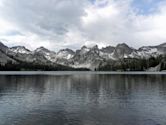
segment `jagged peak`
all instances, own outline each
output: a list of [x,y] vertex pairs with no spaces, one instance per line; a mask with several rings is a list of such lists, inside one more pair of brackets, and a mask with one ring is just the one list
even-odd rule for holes
[[80,48],[82,49],[87,49],[98,48],[98,45],[96,44],[92,44],[94,45],[85,45]]
[[38,48],[34,51],[36,52],[45,51],[45,52],[49,52],[51,51],[46,48],[42,46]]
[[102,47],[101,50],[114,49],[116,48],[113,46],[105,46],[107,47]]
[[10,50],[11,51],[16,53],[29,54],[31,51],[23,46],[13,46],[15,47],[11,47]]
[[136,49],[127,45],[126,43],[120,43],[122,44],[118,44],[115,48],[116,49],[123,49],[121,48],[126,49],[127,49],[131,51],[136,51]]
[[121,43],[116,46],[117,47],[127,47],[131,48],[125,43]]
[[88,47],[84,45],[84,46],[81,47],[81,51],[83,49],[87,49]]
[[[25,46],[14,46],[10,48],[13,49],[18,49],[16,48],[24,49],[28,50]],[[31,50],[29,50],[29,51],[30,51]]]
[[82,46],[80,50],[76,50],[76,53],[82,53],[82,54],[86,53],[90,50],[87,46],[83,45],[85,46]]
[[64,49],[59,50],[61,51],[71,51],[75,52],[71,49],[68,48]]
[[74,55],[75,53],[76,52],[71,49],[67,48],[65,49],[61,49],[58,53],[58,54],[61,53],[68,53]]
[[45,47],[41,46],[36,49],[36,50],[38,49],[42,50],[43,49],[47,49]]
[[104,52],[111,53],[115,50],[115,47],[111,46],[107,46],[100,49],[100,50]]

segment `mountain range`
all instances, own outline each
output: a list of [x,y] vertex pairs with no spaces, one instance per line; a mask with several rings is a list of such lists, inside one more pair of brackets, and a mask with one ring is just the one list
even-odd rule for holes
[[[10,62],[10,64],[17,64],[19,65],[20,63],[35,64],[51,66],[55,66],[68,67],[75,69],[79,68],[83,68],[93,70],[99,69],[99,67],[111,64],[113,62],[117,64],[121,61],[130,60],[147,60],[151,58],[157,58],[160,56],[165,56],[166,54],[166,43],[161,44],[156,46],[145,46],[141,47],[138,49],[131,47],[124,43],[118,45],[114,47],[115,46],[108,46],[100,49],[97,45],[90,47],[84,46],[74,52],[72,49],[63,49],[57,52],[51,51],[46,48],[42,47],[40,47],[32,51],[23,46],[20,46],[8,47],[1,42],[0,43],[0,63],[3,67],[4,66]],[[154,64],[154,67],[158,66],[160,64],[156,64],[156,66]],[[148,69],[153,68],[151,67],[147,67]]]

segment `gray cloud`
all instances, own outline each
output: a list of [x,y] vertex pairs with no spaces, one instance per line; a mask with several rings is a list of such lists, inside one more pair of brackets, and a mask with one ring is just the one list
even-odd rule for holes
[[[11,31],[4,31],[10,33],[15,30],[24,35],[24,36],[15,37],[11,37],[10,40],[15,41],[20,44],[24,44],[29,45],[30,48],[35,48],[39,46],[45,46],[51,49],[57,49],[65,47],[70,47],[75,49],[86,43],[87,44],[96,43],[102,45],[115,45],[118,43],[125,42],[134,47],[138,47],[144,45],[158,44],[166,41],[166,34],[165,36],[166,28],[166,23],[165,25],[166,17],[165,11],[166,9],[166,3],[159,4],[155,11],[152,14],[144,15],[137,13],[136,8],[132,4],[134,0],[27,0],[3,0],[3,5],[1,2],[0,11],[0,23],[2,19],[7,21],[14,27],[10,28],[3,28],[6,30],[13,30]],[[9,36],[5,36],[1,37],[9,39]],[[146,42],[150,40],[150,43]]]
[[33,32],[39,35],[47,35],[51,37],[54,36],[59,35],[63,35],[70,31],[69,30],[69,29],[76,28],[80,25],[81,21],[80,17],[84,15],[85,14],[84,10],[84,6],[87,4],[82,0],[78,1],[79,0],[42,0],[44,1],[38,0],[6,0],[4,1],[3,10],[3,14],[9,21],[13,21],[14,22],[18,25],[25,30],[30,30],[28,31]]

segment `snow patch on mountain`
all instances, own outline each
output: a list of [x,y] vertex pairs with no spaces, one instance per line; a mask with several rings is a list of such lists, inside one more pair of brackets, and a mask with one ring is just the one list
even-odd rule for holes
[[75,52],[73,50],[69,49],[62,49],[64,50],[60,50],[57,54],[57,58],[61,58],[69,60],[70,59],[74,57]]
[[17,46],[9,48],[9,51],[16,53],[26,54],[30,54],[31,52],[31,51],[27,49],[23,46]]
[[148,47],[142,47],[137,51],[137,55],[138,54],[140,58],[145,58],[156,57],[160,55],[160,54],[164,54],[158,50],[157,47],[150,47],[146,46]]
[[[108,61],[118,61],[119,59],[130,58],[138,58],[136,59],[144,58],[157,57],[157,56],[166,54],[166,43],[158,45],[159,46],[144,46],[138,49],[135,49],[131,47],[124,43],[120,44],[119,44],[115,47],[111,46],[103,47],[105,48],[100,48],[96,45],[90,47],[84,46],[82,48],[75,51],[72,50],[67,48],[68,49],[63,49],[57,52],[51,51],[43,47],[40,47],[33,51],[28,50],[28,49],[23,46],[17,46],[9,48],[2,43],[0,41],[0,50],[4,55],[0,58],[8,58],[7,61],[11,57],[13,57],[17,60],[29,62],[33,62],[46,63],[50,62],[52,63],[61,64],[77,68],[89,68],[93,70],[99,66],[101,64]],[[3,59],[5,60],[4,62],[7,60]]]
[[57,60],[56,53],[47,49],[43,47],[40,47],[36,49],[33,53],[37,53],[43,55],[44,55],[45,58],[52,62],[55,62]]

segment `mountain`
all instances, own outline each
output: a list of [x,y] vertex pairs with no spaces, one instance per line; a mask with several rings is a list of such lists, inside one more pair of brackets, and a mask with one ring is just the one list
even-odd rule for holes
[[75,53],[73,50],[66,48],[68,49],[63,49],[58,52],[57,54],[57,58],[70,59],[74,57]]
[[100,50],[97,45],[90,48],[85,46],[84,46],[79,50],[77,50],[75,55],[74,56],[70,61],[71,61],[71,65],[70,66],[78,68],[79,66],[79,68],[84,67],[89,68],[93,70],[94,69],[99,65],[102,60],[103,62],[103,57],[100,56]]
[[4,65],[8,63],[9,62],[14,63],[12,64],[16,63],[16,61],[8,56],[4,53],[0,51],[0,65]]
[[17,61],[17,62],[21,62],[34,63],[44,64],[48,63],[48,61],[44,55],[40,53],[33,52],[22,46],[17,46],[9,48],[6,54],[10,57]]
[[38,49],[34,50],[33,54],[35,55],[35,54],[43,56],[49,61],[54,62],[56,62],[56,53],[47,49],[43,47],[39,47],[41,48],[36,48]]
[[156,46],[144,46],[138,49],[137,53],[139,57],[148,58],[153,57],[157,57],[157,56],[166,54],[166,43]]
[[[96,70],[100,67],[106,66],[109,65],[114,65],[114,67],[121,67],[128,64],[132,62],[134,63],[138,63],[141,61],[147,60],[153,58],[158,60],[162,59],[157,57],[163,56],[163,58],[166,54],[166,43],[161,44],[156,46],[145,46],[138,48],[140,49],[135,49],[131,47],[124,43],[118,45],[114,47],[115,46],[107,46],[100,49],[97,45],[90,47],[84,46],[79,49],[75,51],[72,50],[67,48],[68,49],[63,49],[57,52],[51,51],[46,48],[42,47],[40,47],[32,51],[23,46],[15,46],[10,48],[6,46],[1,42],[0,43],[0,63],[4,65],[8,63],[8,62],[16,64],[19,63],[26,63],[43,65],[52,66],[65,66],[75,68],[87,68],[92,70]],[[157,65],[156,61],[153,66]],[[144,67],[141,68],[144,69]]]
[[14,63],[16,63],[16,61],[11,58],[6,54],[9,48],[6,46],[1,42],[0,43],[0,64],[3,65],[4,65],[9,62]]
[[122,44],[118,44],[115,49],[113,55],[113,56],[115,59],[128,58],[132,56],[132,55],[135,51],[136,50],[132,48],[127,45],[128,44],[123,43]]
[[30,50],[27,49],[23,46],[17,46],[9,48],[9,52],[10,51],[14,53],[26,54],[30,54],[31,53]]

